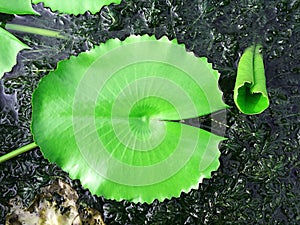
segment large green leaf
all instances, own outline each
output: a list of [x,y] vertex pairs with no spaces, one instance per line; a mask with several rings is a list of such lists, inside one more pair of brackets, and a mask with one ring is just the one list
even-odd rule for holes
[[100,11],[100,10],[104,5],[108,5],[112,3],[120,4],[121,0],[70,0],[66,1],[50,0],[32,0],[32,2],[36,4],[42,2],[43,2],[46,7],[50,7],[52,10],[70,14],[75,14],[75,15],[84,13],[87,11],[89,11],[94,14]]
[[219,74],[212,69],[206,58],[198,58],[186,52],[184,46],[164,38],[157,40],[153,37],[145,36],[132,36],[123,41],[112,39],[90,51],[59,63],[57,70],[42,79],[33,96],[33,113],[32,130],[35,142],[39,145],[45,157],[61,166],[71,177],[80,179],[83,185],[95,194],[118,200],[125,199],[136,202],[151,202],[155,199],[161,200],[175,196],[179,196],[181,192],[196,188],[203,178],[209,178],[219,165],[218,158],[220,154],[218,147],[219,142],[225,139],[200,129],[172,121],[201,116],[225,108],[218,85]]
[[266,80],[264,70],[263,58],[260,52],[261,45],[253,45],[245,50],[239,62],[238,67],[237,76],[234,91],[234,100],[236,105],[240,111],[246,114],[255,114],[263,112],[269,105],[269,101],[267,92],[266,87]]
[[32,7],[31,0],[0,0],[0,13],[15,14],[33,14],[40,15],[35,11],[34,11]]
[[16,63],[17,59],[17,56],[18,52],[24,49],[29,49],[29,47],[20,41],[15,37],[7,31],[0,27],[0,78],[2,77],[5,72],[9,72]]

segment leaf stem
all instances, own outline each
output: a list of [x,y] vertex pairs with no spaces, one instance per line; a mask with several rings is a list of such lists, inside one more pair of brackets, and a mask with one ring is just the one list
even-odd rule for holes
[[65,39],[67,38],[59,33],[61,32],[57,31],[51,30],[34,27],[22,25],[16,24],[7,23],[5,26],[6,29],[11,30],[22,32],[30,33],[45,36],[58,38]]
[[39,146],[35,144],[37,143],[31,143],[29,144],[24,146],[18,149],[14,150],[13,151],[6,154],[0,157],[0,163],[4,162],[23,153],[24,153],[37,147]]

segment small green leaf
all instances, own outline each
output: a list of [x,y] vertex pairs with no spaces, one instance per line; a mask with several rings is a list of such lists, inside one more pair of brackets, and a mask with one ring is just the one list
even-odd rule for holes
[[119,4],[122,0],[83,0],[85,1],[79,0],[70,0],[66,1],[50,0],[33,0],[32,2],[36,4],[42,2],[44,3],[45,7],[49,7],[54,11],[58,10],[59,12],[78,15],[76,14],[82,14],[86,12],[87,11],[89,11],[94,14],[100,11],[101,8],[106,5],[113,3]]
[[14,36],[7,31],[0,27],[0,75],[0,79],[4,74],[5,72],[9,72],[16,63],[17,61],[17,56],[18,52],[24,49],[29,49],[29,47],[23,43]]
[[234,91],[234,100],[236,105],[240,111],[246,114],[257,114],[263,112],[269,105],[269,101],[266,86],[266,80],[265,76],[263,58],[260,52],[261,45],[253,45],[245,50],[240,60],[238,65],[237,76]]
[[0,0],[0,13],[13,14],[31,14],[40,15],[35,11],[34,11],[32,7],[31,0]]
[[95,194],[118,200],[124,199],[136,202],[151,202],[155,199],[162,200],[173,197],[178,197],[182,191],[188,191],[192,188],[197,188],[202,179],[211,177],[211,172],[217,170],[219,163],[218,158],[220,154],[218,144],[224,138],[195,127],[171,121],[198,117],[225,108],[218,85],[219,75],[204,58],[198,58],[185,50],[184,46],[164,38],[159,40],[146,35],[129,37],[123,41],[112,39],[90,51],[59,63],[57,70],[42,79],[34,93],[33,98],[32,131],[35,141],[40,147],[45,157],[59,165],[75,179],[80,179],[83,185]]

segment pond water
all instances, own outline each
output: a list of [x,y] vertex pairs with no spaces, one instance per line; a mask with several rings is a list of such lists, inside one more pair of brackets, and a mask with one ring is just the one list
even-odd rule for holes
[[[165,35],[171,39],[175,38],[197,56],[205,56],[221,74],[219,84],[225,101],[230,107],[227,111],[226,121],[212,120],[211,114],[189,123],[217,132],[217,126],[226,127],[225,135],[229,139],[221,144],[220,166],[211,179],[205,180],[197,189],[163,202],[155,201],[151,204],[136,204],[125,201],[119,202],[92,195],[82,188],[78,180],[70,180],[65,172],[55,165],[45,160],[39,150],[31,151],[0,165],[0,224],[4,224],[5,218],[10,209],[8,200],[18,195],[22,198],[25,204],[29,204],[42,187],[60,177],[70,182],[78,193],[80,201],[101,212],[106,224],[299,224],[300,218],[300,116],[299,112],[300,88],[300,1],[274,0],[264,1],[255,0],[233,1],[227,0],[219,1],[199,0],[195,1],[165,0],[151,1],[125,0],[119,5],[112,5],[105,7],[96,15],[86,14],[77,16],[54,13],[39,4],[34,8],[41,13],[41,17],[25,16],[18,16],[11,22],[59,30],[68,38],[64,40],[22,33],[12,32],[33,49],[21,53],[18,57],[18,64],[11,73],[6,74],[0,85],[0,131],[1,155],[31,142],[32,138],[30,131],[32,93],[41,78],[54,69],[58,61],[87,50],[111,38],[124,39],[131,34],[147,34],[154,35],[158,38]],[[270,106],[263,114],[251,116],[244,115],[237,110],[233,102],[233,90],[238,60],[245,48],[255,42],[262,43]],[[0,21],[6,21],[12,18],[0,14]]]

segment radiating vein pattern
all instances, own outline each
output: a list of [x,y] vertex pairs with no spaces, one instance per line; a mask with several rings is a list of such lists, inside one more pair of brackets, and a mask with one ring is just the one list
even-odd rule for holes
[[[224,138],[195,127],[171,121],[198,117],[227,107],[222,100],[222,95],[218,87],[218,74],[204,58],[197,58],[193,54],[186,52],[184,46],[164,38],[157,40],[153,37],[145,36],[132,36],[123,41],[113,39],[91,51],[72,58],[59,64],[58,69],[42,80],[34,96],[33,131],[36,143],[40,145],[45,156],[51,161],[57,162],[61,167],[69,172],[72,178],[79,178],[84,186],[90,189],[93,193],[118,200],[125,199],[132,201],[152,202],[155,198],[161,200],[175,196],[179,196],[181,192],[197,187],[203,178],[209,178],[219,165],[218,143]],[[61,98],[70,103],[60,106],[59,102]],[[60,115],[70,115],[61,123]],[[62,96],[58,95],[63,89],[66,93]],[[48,101],[49,95],[57,101]],[[56,120],[60,121],[59,127],[54,125]],[[68,139],[68,147],[64,144]],[[61,147],[65,151],[58,151]]]

